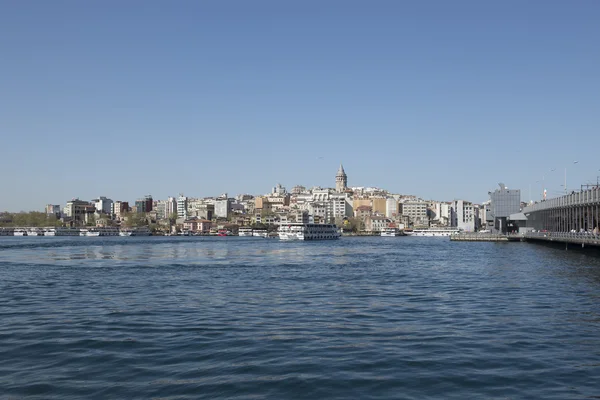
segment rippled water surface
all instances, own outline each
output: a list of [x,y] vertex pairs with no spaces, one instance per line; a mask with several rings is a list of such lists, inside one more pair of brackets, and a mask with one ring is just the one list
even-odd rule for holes
[[26,238],[0,237],[0,398],[207,398],[272,399],[503,398],[592,398],[600,396],[600,259],[596,254],[568,251],[524,243],[458,243],[439,238],[343,238],[338,241],[284,243],[270,239],[246,238],[59,238]]

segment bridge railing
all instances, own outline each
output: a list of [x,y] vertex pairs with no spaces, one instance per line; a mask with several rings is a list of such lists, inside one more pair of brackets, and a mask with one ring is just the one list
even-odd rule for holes
[[524,213],[546,210],[551,209],[579,205],[600,204],[600,189],[595,187],[584,191],[574,193],[551,199],[525,207],[523,210]]
[[525,238],[544,238],[567,239],[576,241],[591,240],[600,240],[600,234],[595,234],[591,232],[529,232],[525,234]]

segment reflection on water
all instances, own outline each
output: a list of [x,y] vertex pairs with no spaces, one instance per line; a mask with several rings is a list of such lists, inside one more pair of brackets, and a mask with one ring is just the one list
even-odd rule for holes
[[436,238],[343,238],[339,241],[306,243],[247,238],[0,238],[0,389],[9,398],[214,398],[553,398],[596,397],[600,372],[600,261],[596,256],[522,243],[456,243]]

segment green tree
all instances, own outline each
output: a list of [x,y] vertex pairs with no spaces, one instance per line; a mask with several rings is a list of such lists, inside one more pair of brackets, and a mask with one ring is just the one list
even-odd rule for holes
[[86,225],[89,226],[95,226],[96,224],[96,219],[95,214],[89,214],[88,216]]

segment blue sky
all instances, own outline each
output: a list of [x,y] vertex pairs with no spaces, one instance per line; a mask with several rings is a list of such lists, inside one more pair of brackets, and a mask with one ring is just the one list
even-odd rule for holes
[[2,155],[0,210],[41,210],[46,203],[62,204],[74,197],[89,199],[101,195],[129,202],[150,193],[157,199],[181,193],[195,197],[243,193],[262,194],[279,182],[291,189],[294,184],[332,186],[339,163],[343,162],[350,186],[377,186],[396,192],[440,200],[465,199],[480,203],[499,182],[522,190],[524,200],[540,198],[542,176],[551,197],[561,192],[566,167],[569,190],[600,176],[600,1],[427,1],[419,2],[397,1],[217,1],[55,1],[0,1],[0,139]]

